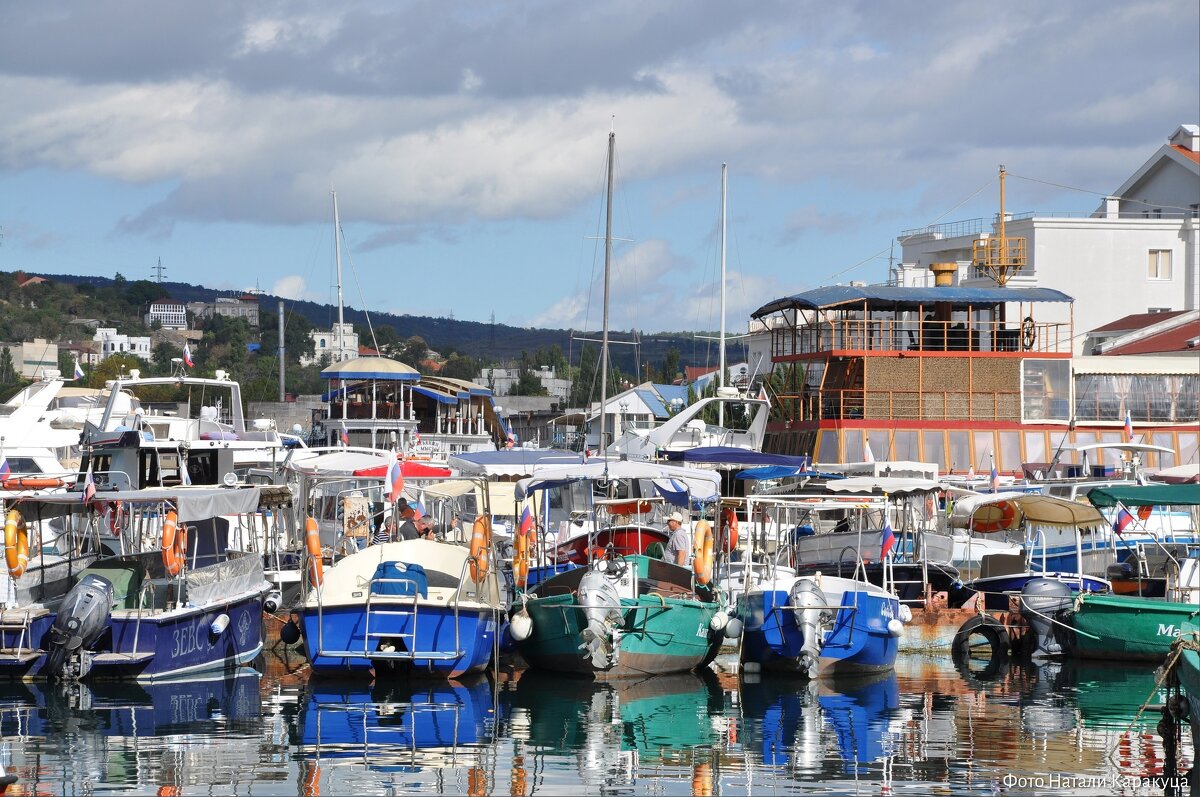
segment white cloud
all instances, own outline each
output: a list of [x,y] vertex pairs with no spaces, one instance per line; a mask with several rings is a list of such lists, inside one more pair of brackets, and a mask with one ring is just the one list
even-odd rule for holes
[[319,297],[309,291],[305,277],[297,275],[289,275],[279,279],[274,283],[270,292],[274,295],[288,299],[314,301],[322,301],[324,297]]

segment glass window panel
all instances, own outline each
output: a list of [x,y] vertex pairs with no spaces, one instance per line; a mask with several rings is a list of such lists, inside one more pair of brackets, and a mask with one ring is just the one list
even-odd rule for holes
[[[1175,443],[1174,434],[1170,432],[1159,432],[1147,436],[1152,444],[1170,448],[1175,452]],[[1165,468],[1173,467],[1178,463],[1177,458],[1175,453],[1169,454],[1158,454],[1158,468]]]
[[1018,431],[1000,431],[999,436],[999,454],[997,458],[997,464],[1000,469],[1011,471],[1019,471],[1022,465],[1020,439]]
[[828,463],[837,463],[843,461],[838,448],[839,435],[837,431],[823,431],[819,433],[819,452],[817,458],[817,462]]
[[963,472],[971,468],[969,433],[965,431],[952,431],[948,432],[950,448],[950,466],[953,471]]
[[920,461],[918,445],[918,436],[916,430],[899,430],[894,433],[892,443],[892,458],[901,461]]
[[923,450],[921,456],[921,461],[934,463],[938,464],[940,470],[944,472],[948,470],[948,464],[946,454],[945,434],[941,431],[923,431],[922,436]]
[[1198,447],[1200,447],[1200,435],[1195,433],[1181,432],[1178,435],[1178,442],[1179,462],[1184,463],[1188,463],[1197,461]]
[[844,433],[844,459],[832,461],[853,462],[860,462],[864,460],[864,455],[863,436],[861,430],[853,429],[847,429]]
[[1024,432],[1025,453],[1025,457],[1024,461],[1033,462],[1048,462],[1046,436],[1044,432]]
[[977,472],[981,473],[990,472],[991,464],[991,456],[995,451],[995,438],[993,432],[974,432],[973,437],[974,444],[973,465]]

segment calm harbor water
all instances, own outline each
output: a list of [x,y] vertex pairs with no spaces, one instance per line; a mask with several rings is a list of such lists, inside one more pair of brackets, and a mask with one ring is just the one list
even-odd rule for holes
[[415,682],[376,686],[308,679],[302,656],[276,648],[260,665],[229,678],[146,686],[99,684],[69,692],[43,684],[0,684],[0,763],[21,779],[8,794],[309,795],[427,794],[516,795],[597,794],[713,795],[726,794],[928,794],[1164,793],[1141,778],[1161,773],[1165,755],[1153,711],[1136,716],[1142,702],[1155,693],[1155,670],[1144,666],[1083,664],[1009,665],[985,680],[959,672],[948,658],[901,656],[895,673],[869,680],[805,683],[769,677],[738,679],[723,656],[712,673],[674,675],[617,683],[596,683],[527,671],[454,683]]

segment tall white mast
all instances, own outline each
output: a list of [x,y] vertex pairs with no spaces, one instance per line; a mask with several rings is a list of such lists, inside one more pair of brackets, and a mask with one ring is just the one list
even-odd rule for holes
[[[723,163],[721,169],[721,204],[720,227],[721,266],[720,289],[720,328],[718,389],[725,386],[727,369],[726,362],[726,230],[727,164]],[[718,402],[718,425],[724,427],[724,402]]]
[[601,365],[600,444],[600,456],[606,456],[606,414],[608,362],[609,310],[609,298],[610,270],[612,247],[612,200],[615,141],[615,131],[610,131],[608,146],[607,171],[605,256],[603,292],[603,319]]
[[340,251],[340,227],[336,191],[331,191],[333,203],[335,256],[337,283],[338,317],[338,358],[340,362],[344,358],[344,348],[342,274]]

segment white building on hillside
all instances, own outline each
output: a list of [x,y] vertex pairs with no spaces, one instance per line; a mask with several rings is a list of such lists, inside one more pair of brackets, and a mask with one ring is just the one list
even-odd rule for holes
[[115,328],[102,328],[97,329],[93,340],[99,343],[99,359],[102,360],[113,354],[132,354],[147,361],[152,358],[151,345],[151,338],[147,336],[129,336],[117,333]]
[[[519,368],[483,368],[476,380],[477,383],[488,385],[495,396],[508,396],[519,381],[521,372]],[[549,366],[542,366],[531,371],[546,390],[549,396],[564,401],[570,396],[571,380],[558,377],[554,369]]]
[[151,326],[157,321],[162,328],[171,329],[187,329],[187,309],[184,304],[165,300],[159,300],[149,304],[148,309],[144,316],[144,321],[147,326]]
[[337,324],[333,323],[330,331],[313,330],[309,333],[314,345],[314,356],[301,358],[301,365],[309,365],[319,362],[334,364],[359,357],[359,336],[350,323]]
[[[1132,313],[1150,313],[1200,309],[1200,126],[1188,123],[1177,128],[1167,142],[1089,216],[1038,212],[1007,215],[1005,237],[1026,240],[1027,265],[1010,278],[1011,287],[1045,287],[1059,290],[1074,298],[1075,351],[1080,354],[1085,333]],[[972,243],[997,234],[990,220],[976,219],[907,231],[898,238],[904,253],[896,276],[899,284],[914,286],[933,285],[932,263],[957,263],[955,283],[965,287],[995,285],[988,275],[972,267]]]
[[47,370],[59,370],[59,350],[58,345],[41,338],[36,338],[31,342],[27,341],[22,343],[0,344],[0,349],[7,349],[11,357],[14,369],[23,379],[37,379],[42,377]]

